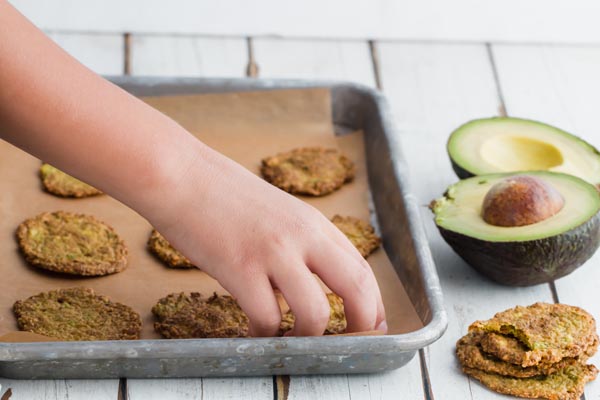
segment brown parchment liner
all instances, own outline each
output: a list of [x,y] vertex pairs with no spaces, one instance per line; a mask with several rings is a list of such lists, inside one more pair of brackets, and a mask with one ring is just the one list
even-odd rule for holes
[[[213,292],[226,293],[218,283],[200,270],[179,270],[166,267],[146,250],[146,242],[152,229],[148,222],[132,210],[106,195],[84,199],[63,199],[44,193],[37,173],[41,164],[39,160],[5,142],[0,141],[0,336],[18,329],[12,310],[14,301],[48,290],[78,286],[89,287],[115,301],[129,305],[141,314],[143,323],[142,339],[159,338],[153,329],[152,307],[158,299],[172,292],[197,291],[209,295]],[[170,116],[203,141],[258,174],[261,159],[272,154],[303,146],[339,147],[357,164],[357,175],[354,181],[333,194],[319,198],[301,197],[331,218],[335,213],[369,219],[366,167],[362,133],[358,132],[341,137],[334,137],[329,92],[326,88],[243,93],[152,97],[143,100]],[[43,271],[29,266],[19,253],[15,239],[15,228],[25,219],[46,211],[62,210],[92,214],[115,228],[125,241],[129,249],[129,266],[125,271],[105,277],[85,278],[72,277]],[[368,258],[380,284],[387,312],[389,333],[403,333],[419,329],[423,325],[383,249],[379,249]],[[29,334],[19,340],[19,335],[12,334],[2,341],[39,341]],[[169,207],[169,199],[165,199],[163,207]]]

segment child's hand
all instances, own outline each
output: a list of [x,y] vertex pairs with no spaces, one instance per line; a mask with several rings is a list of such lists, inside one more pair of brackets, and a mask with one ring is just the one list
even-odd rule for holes
[[265,182],[230,160],[203,146],[198,146],[198,155],[185,170],[189,171],[171,190],[167,200],[159,198],[155,216],[149,216],[157,229],[178,249],[193,262],[219,281],[237,300],[250,319],[250,335],[255,336],[271,336],[277,333],[281,315],[272,287],[280,290],[296,316],[296,322],[292,335],[322,335],[329,319],[329,303],[313,273],[319,276],[327,286],[343,298],[348,322],[348,331],[385,330],[385,315],[380,293],[371,268],[345,236],[335,226],[313,207]]
[[255,336],[275,335],[281,316],[272,287],[279,288],[296,315],[295,335],[319,335],[324,332],[329,314],[329,306],[325,294],[311,273],[318,275],[330,288],[344,299],[349,331],[386,330],[384,311],[378,287],[370,267],[341,232],[313,208],[256,177],[232,161],[209,149],[170,119],[89,71],[53,43],[5,1],[0,1],[0,137],[96,187],[133,208],[148,219],[177,249],[215,278],[236,297],[251,321],[251,334]]

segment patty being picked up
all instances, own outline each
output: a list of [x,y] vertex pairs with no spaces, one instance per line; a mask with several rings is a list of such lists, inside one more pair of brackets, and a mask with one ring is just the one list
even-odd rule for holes
[[128,251],[123,241],[111,227],[92,216],[61,211],[43,213],[20,224],[16,233],[19,246],[27,261],[33,266],[52,271],[74,275],[91,276],[99,276],[119,272],[126,268]]
[[375,230],[369,223],[353,217],[343,217],[339,215],[335,215],[331,220],[348,238],[359,251],[364,258],[365,258],[378,248],[381,243],[381,239],[375,234]]
[[152,310],[157,320],[154,325],[155,331],[167,339],[184,338],[221,338],[244,337],[248,336],[248,318],[239,306],[233,297],[226,295],[219,295],[215,293],[208,299],[202,297],[201,293],[193,292],[188,295],[184,293],[173,293],[159,300]]
[[[330,317],[324,335],[338,334],[342,334],[346,332],[347,323],[342,298],[333,293],[327,293],[330,309]],[[280,334],[282,335],[289,331],[294,327],[295,317],[290,309],[283,315],[280,327]]]
[[40,167],[40,175],[43,185],[47,192],[62,197],[83,198],[102,194],[101,191],[86,183],[81,181],[74,177],[56,168],[49,164],[45,163]]
[[184,256],[169,243],[159,232],[153,229],[147,244],[148,249],[167,265],[172,268],[182,268],[186,269],[193,268],[194,266],[189,259]]
[[[156,320],[154,327],[156,332],[169,339],[182,338],[224,338],[247,337],[249,328],[249,320],[234,298],[228,295],[219,295],[215,293],[210,298],[204,298],[200,293],[194,292],[189,294],[181,293],[173,293],[159,300],[152,310]],[[337,334],[344,333],[346,329],[346,322],[342,299],[337,295],[331,293],[327,294],[330,306],[330,319],[324,334]],[[283,314],[278,334],[282,335],[292,329],[296,318],[290,310]]]
[[99,340],[129,340],[138,339],[141,331],[141,320],[139,314],[129,307],[122,304],[113,302],[106,297],[95,293],[92,289],[84,288],[70,288],[44,292],[16,302],[13,307],[20,330],[27,331],[66,341]]
[[290,193],[315,196],[322,196],[330,193],[340,188],[344,183],[352,181],[355,175],[355,168],[353,163],[345,156],[335,149],[316,147],[309,147],[296,149],[263,159],[261,170],[262,176],[270,183]]

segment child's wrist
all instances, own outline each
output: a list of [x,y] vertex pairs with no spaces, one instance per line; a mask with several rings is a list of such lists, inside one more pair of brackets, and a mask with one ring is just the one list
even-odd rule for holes
[[167,224],[180,213],[176,210],[181,208],[187,194],[183,183],[190,180],[190,174],[201,172],[204,156],[209,150],[204,144],[185,131],[171,139],[178,144],[172,143],[157,147],[154,159],[147,161],[147,172],[145,177],[139,181],[140,185],[131,188],[131,193],[128,193],[129,203],[153,224]]

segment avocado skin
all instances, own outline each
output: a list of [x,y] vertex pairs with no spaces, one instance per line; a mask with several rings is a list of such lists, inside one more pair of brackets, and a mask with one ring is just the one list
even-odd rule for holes
[[460,257],[480,273],[499,283],[512,286],[528,286],[548,282],[564,276],[570,273],[580,266],[591,257],[600,245],[600,213],[597,213],[588,221],[568,231],[557,235],[542,239],[518,242],[491,242],[478,239],[457,233],[438,226],[441,235]]
[[476,175],[472,173],[463,168],[457,164],[449,153],[448,152],[452,167],[455,173],[459,179],[464,179],[469,178],[474,176]]

